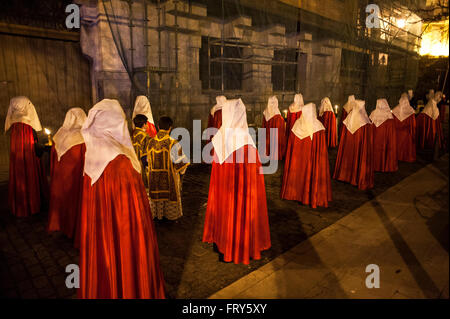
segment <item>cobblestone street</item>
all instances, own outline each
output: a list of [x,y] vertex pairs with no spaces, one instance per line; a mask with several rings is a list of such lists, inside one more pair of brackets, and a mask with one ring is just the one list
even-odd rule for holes
[[[178,222],[155,221],[162,265],[168,298],[205,298],[274,259],[294,246],[335,222],[350,212],[423,167],[427,162],[420,159],[415,163],[399,163],[400,167],[398,172],[391,174],[375,173],[375,188],[369,191],[359,191],[353,186],[332,180],[333,198],[330,207],[315,209],[279,198],[282,167],[275,174],[265,176],[272,244],[272,248],[262,253],[262,260],[252,261],[249,266],[224,263],[218,261],[218,256],[213,250],[212,245],[201,242],[208,191],[210,167],[206,165],[194,165],[188,169],[183,186],[183,201],[184,215]],[[26,219],[16,219],[9,213],[7,205],[7,170],[3,169],[1,175],[0,193],[2,205],[0,215],[0,296],[10,298],[76,298],[76,291],[65,287],[65,267],[70,263],[78,264],[78,251],[72,247],[72,242],[59,233],[48,234],[46,230],[47,216],[46,211]],[[334,168],[336,150],[331,150],[330,155],[330,169]]]

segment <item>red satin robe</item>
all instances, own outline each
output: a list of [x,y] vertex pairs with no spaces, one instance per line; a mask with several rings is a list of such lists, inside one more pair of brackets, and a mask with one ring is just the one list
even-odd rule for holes
[[62,231],[67,237],[75,239],[75,247],[79,247],[79,227],[83,185],[83,180],[84,158],[86,148],[84,143],[71,147],[61,158],[59,162],[57,152],[53,146],[51,156],[51,176],[50,201],[48,231]]
[[9,172],[8,195],[8,203],[12,214],[18,217],[26,217],[39,212],[41,208],[41,202],[48,200],[48,183],[44,168],[40,160],[36,155],[35,150],[35,142],[33,134],[33,130],[30,125],[22,123],[13,123],[10,129],[10,155]]
[[80,236],[80,287],[77,294],[81,298],[165,298],[163,277],[160,267],[158,245],[148,199],[141,176],[132,166],[130,161],[125,155],[119,155],[107,165],[100,178],[91,187],[91,178],[86,174],[83,179],[83,195],[81,213]]
[[341,140],[339,145],[333,177],[334,179],[346,182],[356,186],[362,190],[373,188],[374,184],[373,153],[373,130],[374,124],[366,124],[351,134],[345,125],[342,126]]
[[294,200],[299,201],[306,205],[311,205],[312,209],[318,206],[328,207],[328,202],[332,200],[331,183],[325,130],[321,130],[313,134],[313,141],[309,136],[301,139],[294,134],[290,135],[286,156],[281,193],[281,198],[289,200]]
[[294,124],[297,119],[301,117],[302,111],[291,113],[289,109],[288,112],[286,120],[286,134],[285,139],[286,137],[286,142],[288,142],[291,131]]
[[445,117],[446,111],[449,106],[447,104],[443,103],[438,103],[439,113],[439,117],[441,121],[442,124],[445,121]]
[[378,127],[374,126],[374,171],[381,172],[393,172],[398,170],[398,161],[397,140],[395,124],[394,119],[389,119],[385,121]]
[[334,112],[330,111],[325,111],[318,119],[321,121],[325,128],[326,132],[325,131],[327,146],[330,147],[336,147],[337,145],[337,133],[336,118]]
[[157,132],[155,125],[149,122],[147,122],[148,124],[147,130],[146,131],[148,135],[152,138],[155,136],[156,136]]
[[416,122],[415,115],[413,114],[407,118],[401,121],[396,117],[394,115],[394,120],[396,129],[397,143],[397,152],[399,161],[412,162],[416,162],[416,137],[415,133],[416,127]]
[[[272,160],[282,160],[284,157],[286,149],[287,138],[285,137],[286,127],[285,121],[281,115],[277,114],[268,121],[266,121],[263,115],[263,120],[262,127],[266,129],[266,155],[269,155],[270,151],[270,156]],[[270,128],[276,128],[278,133],[277,136],[270,136]],[[278,155],[279,156],[275,157],[275,151],[276,147],[278,150]]]
[[435,120],[423,113],[420,113],[416,119],[416,141],[418,149],[433,149],[436,142],[439,148],[443,148],[443,135],[441,123],[440,116]]
[[211,115],[211,113],[209,113],[208,120],[208,128],[213,127],[218,129],[221,127],[222,123],[222,111],[221,109],[214,112],[214,115]]
[[342,134],[344,125],[343,122],[347,116],[348,115],[347,111],[343,108],[342,110],[341,117],[338,129],[338,135],[341,137],[339,138],[343,137],[341,136]]
[[[271,246],[264,176],[259,172],[261,164],[257,155],[257,150],[251,146],[246,145],[233,153],[233,163],[218,164],[216,154],[212,166],[209,193],[202,241],[216,244],[219,250],[224,256],[224,261],[229,262],[249,264],[250,259],[261,259],[261,251],[271,248]],[[248,160],[249,149],[253,155],[252,160]]]

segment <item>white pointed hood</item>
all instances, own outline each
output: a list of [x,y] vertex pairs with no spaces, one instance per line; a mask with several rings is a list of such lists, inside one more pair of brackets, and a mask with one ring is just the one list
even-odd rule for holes
[[436,100],[434,98],[430,98],[428,102],[424,108],[422,112],[434,120],[435,120],[438,118],[439,114],[439,109],[438,109]]
[[322,116],[324,112],[329,111],[334,112],[330,99],[327,97],[326,97],[321,100],[321,103],[319,111],[319,116]]
[[349,131],[352,135],[353,134],[361,127],[367,124],[371,124],[371,122],[366,112],[365,107],[365,101],[361,100],[355,100],[354,103],[353,107],[351,111],[348,115],[343,122],[343,123]]
[[10,101],[10,103],[6,117],[5,124],[5,132],[8,131],[12,124],[17,123],[22,123],[30,125],[35,131],[41,131],[42,127],[38,116],[34,106],[28,98],[24,96],[19,96],[17,97],[13,97]]
[[[133,120],[136,115],[141,114],[146,116],[149,123],[155,125],[152,113],[151,106],[151,105],[147,97],[143,95],[141,95],[136,98],[133,111],[132,118]],[[134,128],[134,123],[133,126]]]
[[392,109],[392,113],[398,120],[402,122],[403,121],[415,113],[414,109],[410,106],[408,94],[404,93],[403,93],[399,101],[399,103],[396,107]]
[[382,98],[384,99],[378,99],[376,105],[376,109],[371,113],[369,117],[376,127],[378,127],[384,123],[386,121],[393,118],[392,112],[386,99]]
[[268,99],[268,103],[266,108],[263,112],[264,117],[266,121],[268,121],[274,116],[279,114],[280,116],[281,114],[279,110],[278,101],[278,100],[276,96],[273,96]]
[[61,158],[70,148],[76,145],[84,143],[83,137],[81,133],[81,129],[87,117],[83,109],[79,108],[71,108],[66,114],[64,122],[62,126],[56,133],[53,138],[58,159],[59,162]]
[[227,98],[225,96],[221,95],[216,97],[216,105],[214,105],[211,109],[210,114],[213,116],[216,111],[221,110],[223,106],[227,100]]
[[309,136],[313,140],[313,134],[321,130],[325,130],[325,128],[321,122],[317,118],[316,107],[314,103],[309,103],[304,105],[302,109],[302,113],[301,117],[296,120],[292,128],[292,132],[299,138],[302,139]]
[[300,111],[304,104],[304,102],[302,94],[298,93],[299,94],[295,94],[294,98],[294,102],[289,106],[289,110],[291,113],[295,113]]
[[91,186],[95,183],[102,174],[107,165],[119,155],[122,154],[129,158],[133,167],[137,172],[141,173],[141,166],[133,147],[127,125],[125,114],[122,108],[117,100],[105,99],[92,106],[94,107],[89,111],[88,116],[81,130],[86,146],[84,173],[88,175],[91,179]]
[[343,109],[348,113],[346,114],[350,113],[352,109],[355,104],[355,97],[354,95],[350,95],[348,98],[348,101],[344,104]]
[[222,107],[222,125],[221,127],[212,139],[212,143],[220,164],[221,164],[231,155],[237,150],[246,145],[250,145],[255,147],[255,143],[249,133],[246,115],[246,109],[241,99],[234,99],[232,100],[227,100]]

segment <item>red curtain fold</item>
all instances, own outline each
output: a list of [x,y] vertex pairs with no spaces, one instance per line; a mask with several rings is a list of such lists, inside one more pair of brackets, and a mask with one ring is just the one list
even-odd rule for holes
[[[284,120],[280,114],[277,114],[268,121],[263,117],[262,127],[266,129],[266,155],[269,155],[270,150],[270,156],[272,160],[282,160],[284,157],[286,149],[287,140],[285,136],[286,130],[286,125]],[[270,128],[276,128],[278,133],[277,136],[270,136]],[[275,157],[275,151],[276,147],[278,150],[278,155],[279,156]]]
[[378,127],[374,126],[374,171],[381,172],[393,172],[398,170],[398,160],[397,141],[397,137],[394,119],[388,119],[379,126]]
[[83,179],[83,196],[81,213],[80,236],[80,287],[78,291],[79,298],[165,298],[164,283],[160,267],[158,245],[147,195],[140,174],[134,170],[129,159],[125,155],[120,155],[108,164],[100,178],[91,187],[91,179],[86,174]]
[[416,122],[415,115],[413,114],[407,118],[401,121],[394,116],[394,120],[396,129],[397,145],[397,152],[399,161],[412,162],[416,162],[416,132],[415,134],[416,126]]
[[14,123],[10,129],[10,160],[8,190],[8,202],[11,212],[18,217],[27,217],[40,211],[42,202],[48,200],[48,183],[44,168],[40,160],[36,155],[35,150],[35,142],[33,134],[33,130],[31,126],[23,123]]
[[289,200],[294,200],[299,201],[314,208],[318,206],[328,207],[328,202],[332,200],[331,182],[326,139],[326,132],[324,130],[314,133],[312,142],[310,137],[299,139],[295,134],[291,134],[288,144],[281,191],[281,198]]
[[330,111],[325,111],[319,118],[326,130],[326,138],[327,146],[330,147],[336,147],[337,145],[337,131],[336,118],[334,112]]
[[339,145],[333,177],[334,179],[346,182],[356,186],[360,189],[364,190],[373,188],[374,184],[373,153],[373,129],[374,125],[370,124],[366,124],[360,128],[353,134],[348,131],[345,125],[342,126],[341,138]]
[[[250,259],[261,259],[261,251],[271,248],[270,235],[264,178],[260,171],[261,164],[257,155],[257,151],[254,147],[246,145],[233,153],[233,163],[218,164],[216,155],[212,165],[209,193],[202,241],[216,244],[219,250],[224,256],[224,261],[229,262],[249,264]],[[249,152],[252,159],[249,161]]]
[[75,239],[75,247],[79,247],[79,228],[83,186],[83,180],[84,158],[86,148],[84,143],[74,146],[64,153],[59,162],[55,147],[52,147],[51,156],[51,176],[50,199],[48,231],[62,231],[67,237]]

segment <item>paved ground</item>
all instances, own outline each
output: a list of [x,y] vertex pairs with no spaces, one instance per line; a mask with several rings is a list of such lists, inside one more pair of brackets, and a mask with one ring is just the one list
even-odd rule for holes
[[[449,237],[448,154],[433,165],[429,165],[410,176],[333,224],[273,260],[262,267],[212,295],[211,298],[397,298],[449,298],[449,266],[448,243]],[[365,282],[367,275],[365,267],[370,264],[379,265],[380,275],[380,288],[367,289]]]
[[[421,158],[415,163],[400,163],[399,171],[392,174],[377,173],[375,177],[375,188],[369,191],[360,191],[348,184],[332,181],[333,201],[329,208],[312,209],[294,202],[279,200],[280,184],[282,168],[276,174],[265,177],[271,232],[272,248],[263,253],[261,261],[254,261],[248,266],[223,263],[218,261],[218,255],[213,252],[212,246],[201,242],[203,223],[208,191],[210,167],[206,165],[198,165],[190,167],[184,181],[183,194],[184,216],[177,222],[155,222],[158,235],[158,241],[168,298],[205,298],[225,287],[269,262],[323,229],[331,225],[354,210],[420,169],[428,163]],[[43,298],[70,298],[75,296],[75,291],[65,288],[65,265],[78,262],[78,251],[73,248],[71,242],[60,234],[46,234],[47,215],[45,211],[29,218],[19,219],[12,217],[7,208],[7,174],[4,169],[0,171],[0,297]],[[336,150],[331,150],[330,155],[330,169],[334,168]]]

